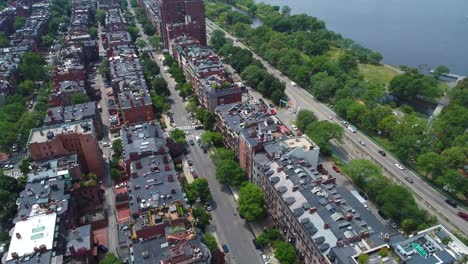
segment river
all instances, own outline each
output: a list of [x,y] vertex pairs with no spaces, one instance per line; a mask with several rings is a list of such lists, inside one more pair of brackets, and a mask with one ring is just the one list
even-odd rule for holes
[[293,14],[305,13],[325,21],[328,28],[337,32],[372,50],[380,52],[384,57],[384,63],[395,65],[406,65],[420,68],[426,70],[442,64],[448,66],[453,73],[468,75],[468,0],[328,0],[254,0],[258,2],[263,2],[268,4],[281,6],[288,5],[291,9]]

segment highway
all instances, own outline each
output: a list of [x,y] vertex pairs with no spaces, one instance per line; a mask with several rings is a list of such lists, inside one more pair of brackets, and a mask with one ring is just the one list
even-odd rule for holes
[[[467,212],[463,209],[450,207],[445,201],[446,197],[420,178],[412,171],[408,169],[400,170],[394,165],[401,162],[390,154],[384,157],[377,152],[382,148],[371,140],[364,134],[359,131],[355,133],[345,130],[343,144],[336,146],[346,153],[352,158],[366,158],[372,160],[383,168],[385,176],[397,183],[403,185],[413,192],[416,202],[421,206],[437,217],[438,221],[452,231],[459,231],[468,236],[468,222],[457,216],[456,213],[459,211]],[[207,32],[217,29],[225,32],[226,38],[233,40],[235,45],[250,50],[255,58],[261,62],[267,70],[277,78],[286,84],[286,94],[294,106],[313,111],[319,120],[327,120],[335,123],[340,124],[340,120],[333,111],[313,97],[313,96],[301,87],[291,85],[292,81],[246,46],[238,39],[219,27],[211,21],[207,19]],[[277,116],[284,124],[289,125],[295,120],[295,115],[290,113],[286,110],[280,110]],[[404,179],[407,177],[413,179],[414,183],[410,183]],[[358,140],[364,141],[366,146],[359,145]]]
[[[241,264],[248,263],[250,264],[263,263],[260,255],[260,251],[256,250],[252,242],[254,236],[250,229],[244,220],[239,217],[236,211],[237,204],[231,192],[219,184],[215,176],[215,168],[210,158],[208,153],[203,153],[203,150],[197,146],[189,146],[189,153],[185,158],[193,161],[196,172],[199,176],[207,179],[214,200],[211,225],[216,233],[219,244],[226,244],[230,251],[226,257],[230,264]],[[200,135],[203,131],[193,129],[192,121],[188,117],[189,113],[185,110],[185,104],[175,89],[176,83],[169,73],[164,72],[163,68],[163,64],[160,59],[161,54],[156,52],[152,52],[152,56],[161,69],[161,76],[167,81],[170,92],[169,100],[171,104],[171,109],[176,127],[187,127],[187,138],[195,138],[196,135]],[[136,23],[140,31],[140,38],[144,40],[148,43],[148,37],[142,30],[140,23]],[[134,11],[129,2],[129,10],[134,16]],[[170,128],[165,131],[172,129]]]

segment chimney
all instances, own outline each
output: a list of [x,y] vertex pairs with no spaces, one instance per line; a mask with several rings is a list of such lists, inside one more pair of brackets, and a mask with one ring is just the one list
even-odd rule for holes
[[309,208],[309,213],[312,214],[316,212],[316,207],[313,207]]
[[351,213],[347,213],[345,217],[347,221],[351,221],[353,219],[353,215]]
[[47,112],[48,116],[53,116],[53,114],[52,110],[49,109]]
[[290,176],[286,175],[286,179],[289,179],[289,177]]
[[278,167],[277,169],[277,173],[279,173],[283,171],[283,167]]
[[293,186],[292,189],[293,192],[296,192],[298,190],[298,186]]
[[326,229],[330,228],[329,227],[329,224],[325,223],[324,224],[323,228]]
[[11,255],[13,259],[18,259],[19,257],[17,252],[12,252]]
[[16,233],[16,237],[17,239],[21,239],[22,238],[20,233]]

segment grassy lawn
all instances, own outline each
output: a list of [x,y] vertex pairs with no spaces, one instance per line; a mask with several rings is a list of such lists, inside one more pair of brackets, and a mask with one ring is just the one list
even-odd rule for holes
[[372,82],[376,83],[380,83],[384,85],[388,85],[391,80],[398,74],[397,72],[381,65],[363,64],[359,64],[359,69],[361,74],[363,74],[364,78],[369,81]]

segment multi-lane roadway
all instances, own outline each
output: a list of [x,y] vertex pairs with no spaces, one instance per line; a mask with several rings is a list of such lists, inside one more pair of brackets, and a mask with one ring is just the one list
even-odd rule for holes
[[[455,214],[459,211],[467,212],[463,209],[450,207],[445,201],[446,197],[416,175],[413,171],[406,169],[400,170],[395,164],[401,162],[391,155],[383,156],[378,153],[382,148],[364,134],[359,131],[355,133],[345,130],[344,143],[336,147],[347,153],[349,159],[358,158],[367,158],[372,160],[382,167],[386,176],[398,183],[404,185],[412,191],[418,204],[436,216],[440,222],[450,229],[460,231],[466,235],[468,234],[468,222],[467,222]],[[286,84],[286,94],[291,102],[296,106],[313,111],[319,120],[326,120],[340,124],[340,120],[332,110],[320,102],[304,89],[295,85],[291,85],[292,81],[246,46],[238,39],[222,29],[210,20],[207,20],[207,33],[215,29],[224,31],[226,38],[233,40],[234,44],[238,46],[252,51],[254,58],[260,61],[269,72],[281,81]],[[284,124],[289,125],[295,120],[295,116],[286,111],[280,111],[277,116]],[[412,183],[405,179],[407,177],[411,178],[414,182]],[[358,140],[360,140],[367,144],[363,147]]]

